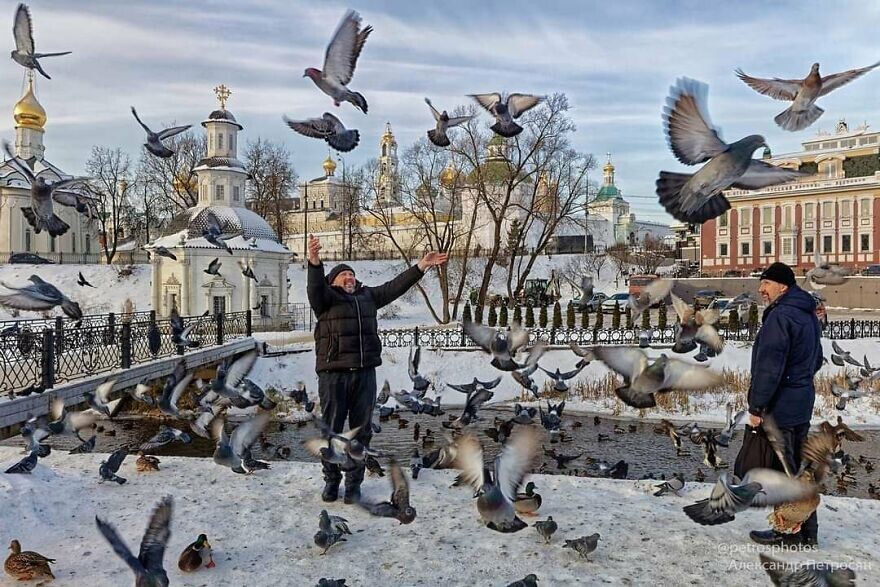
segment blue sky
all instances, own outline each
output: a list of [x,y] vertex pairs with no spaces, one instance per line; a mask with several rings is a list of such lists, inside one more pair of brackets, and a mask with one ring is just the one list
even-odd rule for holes
[[[70,56],[44,60],[52,80],[38,80],[38,96],[48,113],[47,158],[70,173],[81,173],[91,145],[119,146],[136,155],[142,136],[128,109],[133,103],[148,124],[201,122],[216,105],[211,88],[223,82],[234,91],[228,107],[245,127],[244,140],[261,136],[287,144],[300,176],[315,177],[327,152],[323,143],[292,134],[283,124],[280,116],[309,117],[331,110],[362,133],[361,146],[345,158],[350,165],[374,157],[385,121],[391,122],[401,148],[422,135],[432,124],[423,97],[448,110],[466,101],[465,94],[500,90],[539,93],[567,92],[578,129],[574,145],[603,159],[611,151],[617,168],[617,181],[638,216],[654,220],[669,220],[652,196],[658,170],[682,170],[666,147],[659,116],[670,85],[682,74],[709,83],[709,111],[728,141],[753,133],[764,134],[775,153],[795,151],[820,128],[830,130],[841,116],[853,125],[865,121],[880,128],[880,70],[819,100],[826,112],[815,126],[799,133],[782,132],[771,120],[786,105],[755,93],[733,76],[736,66],[758,77],[804,77],[813,61],[819,61],[825,74],[870,64],[880,59],[874,40],[880,27],[880,2],[644,2],[396,1],[345,3],[312,0],[206,1],[135,0],[96,2],[60,0],[31,1],[37,51],[74,51]],[[351,87],[367,96],[371,111],[367,117],[347,105],[338,109],[301,74],[305,67],[322,65],[324,46],[347,7],[356,8],[375,29],[365,47]],[[10,114],[0,117],[0,135],[13,136],[11,109],[23,90],[23,70],[8,58],[0,69],[0,104]],[[11,29],[16,2],[3,0],[0,11]]]

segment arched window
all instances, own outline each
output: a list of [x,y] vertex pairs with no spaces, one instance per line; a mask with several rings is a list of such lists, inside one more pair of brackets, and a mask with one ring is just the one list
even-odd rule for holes
[[218,133],[218,149],[220,150],[224,149],[223,144],[224,143],[223,138],[224,137],[223,133]]
[[89,234],[85,234],[85,247],[84,251],[87,255],[91,253],[91,239]]
[[382,147],[382,155],[383,157],[387,155],[387,145],[383,144]]
[[30,252],[32,251],[32,233],[29,227],[25,231],[25,251]]

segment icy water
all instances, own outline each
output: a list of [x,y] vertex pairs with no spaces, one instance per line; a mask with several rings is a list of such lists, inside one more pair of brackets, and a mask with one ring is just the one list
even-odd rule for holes
[[[564,417],[566,436],[565,441],[551,444],[548,437],[543,446],[565,455],[583,455],[568,464],[566,469],[558,469],[555,461],[541,453],[539,466],[534,471],[549,474],[593,474],[588,467],[588,458],[613,464],[622,459],[629,464],[627,479],[639,479],[647,475],[660,476],[680,472],[688,482],[697,480],[698,470],[705,474],[705,481],[714,481],[719,473],[704,464],[702,447],[683,437],[683,446],[690,454],[678,457],[669,437],[654,433],[655,423],[599,416],[598,425],[593,414],[569,414]],[[414,447],[418,447],[422,455],[445,442],[441,422],[461,411],[454,409],[443,416],[435,417],[402,412],[399,418],[378,422],[383,430],[373,436],[372,447],[408,465]],[[102,421],[96,451],[109,453],[127,443],[133,450],[156,433],[162,423],[191,433],[187,423],[151,418],[118,418],[113,421]],[[876,467],[871,473],[857,463],[852,467],[856,483],[841,491],[834,477],[826,481],[826,493],[868,498],[868,482],[880,483],[880,430],[858,430],[867,440],[859,443],[844,441],[844,448],[855,460],[861,455],[868,457]],[[291,452],[290,460],[315,461],[301,446],[301,440],[317,435],[312,425],[273,422],[267,428],[262,446],[255,446],[255,456],[268,460],[280,460],[276,453],[277,447],[288,447]],[[483,420],[468,427],[479,434],[488,460],[498,453],[501,446],[486,435],[485,430],[491,427],[495,418],[508,419],[514,415],[509,407],[493,406],[479,410]],[[189,444],[173,443],[158,450],[156,455],[210,457],[214,449],[214,442],[191,434],[193,441]],[[742,432],[741,428],[729,448],[719,447],[719,453],[725,464],[734,461],[741,444]],[[68,437],[49,439],[54,450],[69,450],[77,444]],[[422,439],[429,429],[436,442],[423,445]],[[19,436],[3,441],[4,446],[22,444]],[[419,441],[413,441],[416,424],[419,429]],[[401,419],[406,421],[405,428],[401,427]]]

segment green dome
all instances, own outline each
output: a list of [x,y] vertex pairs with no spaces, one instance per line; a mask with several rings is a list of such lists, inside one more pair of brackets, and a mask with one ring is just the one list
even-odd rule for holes
[[621,192],[616,186],[612,185],[603,185],[597,194],[596,200],[608,200],[617,198],[621,196]]

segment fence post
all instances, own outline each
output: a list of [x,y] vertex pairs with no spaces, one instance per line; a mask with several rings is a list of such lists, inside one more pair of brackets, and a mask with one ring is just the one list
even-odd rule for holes
[[252,324],[252,310],[248,309],[246,312],[246,331],[245,333],[247,337],[251,337],[253,333]]
[[121,335],[121,367],[124,369],[130,368],[131,364],[131,326],[130,322],[125,322],[122,324]]
[[55,359],[54,346],[54,332],[50,329],[46,329],[43,334],[42,349],[41,357],[42,361],[41,378],[41,384],[44,389],[49,389],[55,386],[55,374],[54,363]]
[[413,339],[415,346],[420,346],[419,335],[419,329],[417,325],[414,329],[414,339]]
[[850,322],[850,329],[849,338],[854,340],[855,336],[855,319],[851,317]]
[[107,333],[106,337],[105,344],[110,345],[115,344],[115,329],[116,317],[114,312],[109,312],[107,320]]
[[63,352],[63,332],[64,328],[63,323],[63,317],[56,317],[54,329],[55,331],[54,335],[54,339],[55,353],[59,355]]
[[216,344],[221,346],[224,342],[224,333],[225,313],[221,312],[215,315],[216,325]]

